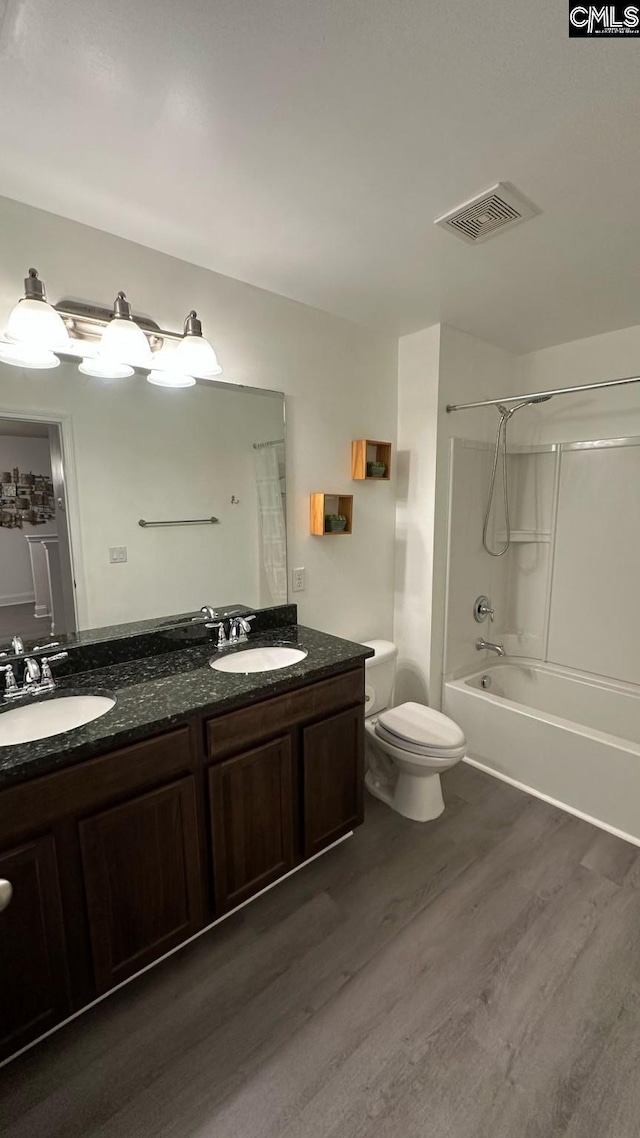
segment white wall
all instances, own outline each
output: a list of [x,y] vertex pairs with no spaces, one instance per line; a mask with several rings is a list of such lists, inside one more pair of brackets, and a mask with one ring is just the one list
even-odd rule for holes
[[[8,312],[19,294],[28,266],[37,265],[53,302],[69,295],[109,305],[120,288],[126,290],[135,310],[149,314],[162,326],[179,329],[187,312],[195,306],[219,355],[227,381],[286,392],[289,566],[306,566],[307,590],[295,596],[301,622],[356,639],[392,634],[395,503],[394,484],[352,483],[350,476],[350,440],[365,437],[396,440],[397,390],[397,341],[390,337],[146,248],[6,199],[0,199],[2,262],[0,266],[0,312]],[[336,540],[309,536],[309,493],[321,490],[354,494],[354,535]],[[55,372],[50,372],[46,382],[55,384]]]
[[[640,383],[626,387],[560,397],[518,414],[513,420],[513,440],[528,443],[566,441],[640,435]],[[633,327],[560,345],[516,358],[516,390],[524,393],[598,382],[640,374],[640,324]]]
[[[453,437],[483,440],[492,437],[497,424],[495,411],[446,413],[446,404],[504,395],[512,389],[514,381],[514,358],[508,353],[444,324],[401,338],[399,353],[399,408],[398,429],[399,449],[405,468],[400,480],[397,519],[398,553],[396,571],[395,636],[399,646],[400,671],[396,699],[424,700],[436,707],[440,705],[445,628],[450,447]],[[484,589],[469,570],[459,603],[471,614],[474,597]]]
[[[33,526],[25,522],[22,528],[0,528],[0,605],[25,603],[34,599],[33,579],[28,544],[24,534],[41,534],[57,532],[56,519],[52,518],[46,525]],[[47,438],[32,438],[13,435],[5,436],[0,434],[0,471],[8,471],[18,466],[20,473],[31,473],[51,476],[51,464],[49,442]]]
[[441,326],[434,326],[400,339],[398,378],[398,441],[397,482],[396,562],[394,625],[394,638],[398,646],[398,668],[395,698],[398,703],[407,701],[428,702],[430,687],[430,646],[432,614],[436,464],[437,454],[438,395]]
[[[509,353],[449,326],[442,328],[439,398],[438,465],[436,487],[436,546],[431,653],[432,694],[440,701],[445,640],[448,522],[451,440],[457,438],[487,441],[494,439],[498,418],[494,408],[446,413],[447,405],[503,396],[512,390],[514,382],[514,357]],[[488,626],[478,626],[473,618],[473,602],[478,595],[484,592],[483,581],[494,580],[503,568],[490,565],[481,580],[476,571],[477,556],[464,568],[460,583],[463,587],[455,602],[468,628],[472,654],[481,659],[474,647],[479,630],[490,641],[494,631]],[[470,535],[476,549],[481,538],[482,516],[472,524],[476,525],[475,535]],[[488,562],[494,560],[483,554]]]

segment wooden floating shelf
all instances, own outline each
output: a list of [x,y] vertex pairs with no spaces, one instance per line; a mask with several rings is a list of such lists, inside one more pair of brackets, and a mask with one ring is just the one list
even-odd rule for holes
[[[392,443],[366,439],[352,440],[352,448],[351,471],[353,480],[368,480],[381,482],[390,480]],[[382,462],[386,468],[383,475],[373,475],[368,472],[368,465],[372,462]]]
[[[338,536],[352,533],[353,507],[353,495],[344,495],[319,492],[310,494],[310,534],[316,536]],[[326,528],[326,517],[332,514],[346,516],[346,527],[342,530],[331,530]]]

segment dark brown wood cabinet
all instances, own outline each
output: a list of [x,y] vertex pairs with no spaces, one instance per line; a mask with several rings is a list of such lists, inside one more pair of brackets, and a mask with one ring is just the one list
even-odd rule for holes
[[0,878],[12,882],[13,896],[0,915],[0,1058],[4,1058],[199,931],[213,920],[260,891],[362,822],[364,668],[360,667],[214,717],[197,716],[172,730],[0,791]]
[[46,835],[0,853],[0,878],[10,882],[13,892],[9,903],[0,914],[0,1058],[5,1057],[64,1018],[69,1006],[63,921],[54,841],[52,835]]
[[217,908],[219,912],[224,912],[245,900],[289,871],[294,866],[294,822],[292,744],[289,736],[284,736],[211,767],[209,773],[211,823],[213,846],[213,861]]
[[356,706],[304,728],[302,749],[303,759],[303,816],[304,856],[309,858],[363,822],[364,730],[362,706]]
[[88,818],[80,822],[80,837],[96,985],[99,993],[104,992],[189,937],[200,927],[202,914],[198,824],[193,776],[188,776]]

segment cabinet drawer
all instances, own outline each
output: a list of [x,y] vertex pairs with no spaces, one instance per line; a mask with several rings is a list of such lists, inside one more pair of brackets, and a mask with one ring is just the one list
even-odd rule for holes
[[89,759],[59,772],[45,775],[23,784],[8,788],[0,793],[0,831],[4,841],[38,828],[46,827],[62,818],[83,813],[95,805],[187,771],[192,765],[188,727],[184,727],[93,759]]
[[292,727],[321,718],[341,709],[364,703],[364,667],[351,671],[208,721],[207,726],[208,751],[212,758],[222,758],[229,754],[242,750],[254,743],[288,730]]

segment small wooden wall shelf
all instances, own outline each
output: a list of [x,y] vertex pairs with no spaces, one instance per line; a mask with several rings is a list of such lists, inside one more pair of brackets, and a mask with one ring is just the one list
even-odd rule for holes
[[[392,443],[366,439],[352,440],[352,455],[351,464],[353,480],[389,481],[390,477]],[[367,464],[373,461],[382,462],[385,466],[385,473],[381,476],[375,476],[367,473]]]
[[[310,534],[317,536],[337,536],[352,533],[353,505],[353,496],[318,492],[310,494]],[[343,515],[347,518],[345,530],[333,531],[325,529],[325,518],[331,514]]]

